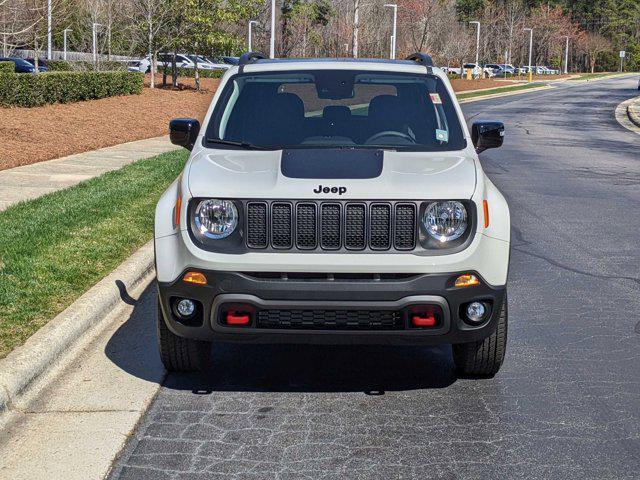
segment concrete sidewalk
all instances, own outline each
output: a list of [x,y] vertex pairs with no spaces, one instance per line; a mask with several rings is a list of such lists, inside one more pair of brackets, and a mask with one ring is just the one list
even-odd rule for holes
[[36,198],[48,193],[71,186],[109,171],[116,170],[135,161],[177,149],[177,147],[171,144],[168,136],[154,138],[131,142],[47,161],[0,171],[0,211],[4,210],[15,203]]

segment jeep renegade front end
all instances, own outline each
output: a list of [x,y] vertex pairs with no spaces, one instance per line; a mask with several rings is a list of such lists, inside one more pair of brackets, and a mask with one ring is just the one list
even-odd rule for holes
[[506,201],[484,173],[476,152],[501,145],[505,128],[498,122],[475,122],[470,135],[446,74],[433,66],[428,56],[420,53],[401,61],[324,59],[270,60],[250,52],[224,75],[202,126],[194,119],[173,119],[170,128],[172,142],[192,150],[182,175],[169,187],[158,203],[155,222],[155,253],[159,295],[158,338],[163,363],[169,371],[193,370],[207,364],[213,342],[433,345],[451,344],[457,369],[465,375],[494,375],[504,358],[507,332],[507,276],[510,247],[510,218]]

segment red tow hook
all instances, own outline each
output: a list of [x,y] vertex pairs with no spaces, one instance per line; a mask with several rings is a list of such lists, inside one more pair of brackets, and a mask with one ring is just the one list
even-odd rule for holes
[[249,325],[251,318],[249,314],[234,311],[230,311],[226,313],[226,321],[227,325]]
[[432,314],[413,314],[412,317],[412,324],[417,327],[432,327],[436,326],[436,317]]

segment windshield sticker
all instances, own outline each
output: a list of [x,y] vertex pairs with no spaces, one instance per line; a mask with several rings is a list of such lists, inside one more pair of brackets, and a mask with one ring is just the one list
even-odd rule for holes
[[436,139],[439,141],[444,142],[448,142],[448,131],[446,130],[436,129],[435,131]]
[[430,93],[430,97],[433,104],[442,104],[442,101],[438,93]]

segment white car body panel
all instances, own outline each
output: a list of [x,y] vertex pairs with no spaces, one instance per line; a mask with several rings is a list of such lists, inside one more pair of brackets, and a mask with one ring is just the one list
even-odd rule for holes
[[[186,268],[244,272],[441,273],[475,270],[491,285],[506,285],[510,244],[510,227],[509,210],[504,198],[484,174],[459,105],[456,100],[455,107],[467,144],[466,149],[449,152],[407,152],[385,151],[382,174],[378,178],[329,180],[300,179],[283,177],[280,167],[281,151],[236,150],[205,148],[202,143],[206,128],[216,104],[227,81],[240,69],[232,65],[225,74],[204,120],[203,125],[183,175],[172,184],[159,201],[156,211],[155,236],[157,279],[161,282],[173,282]],[[185,207],[193,197],[227,198],[299,199],[424,200],[472,199],[477,208],[477,229],[470,244],[462,250],[451,254],[424,255],[411,253],[305,253],[252,251],[240,254],[222,254],[201,249],[190,240],[186,208],[181,208],[179,225],[173,225],[174,210],[178,196]],[[245,65],[245,73],[268,71],[350,69],[425,74],[425,67],[417,64],[345,61],[318,61],[306,60],[298,62],[262,63]],[[318,195],[312,192],[319,185],[332,183],[346,186],[347,191],[339,197],[335,194]],[[446,74],[436,67],[432,72],[442,79],[452,98],[456,98]],[[484,228],[483,200],[488,202],[490,225]]]

